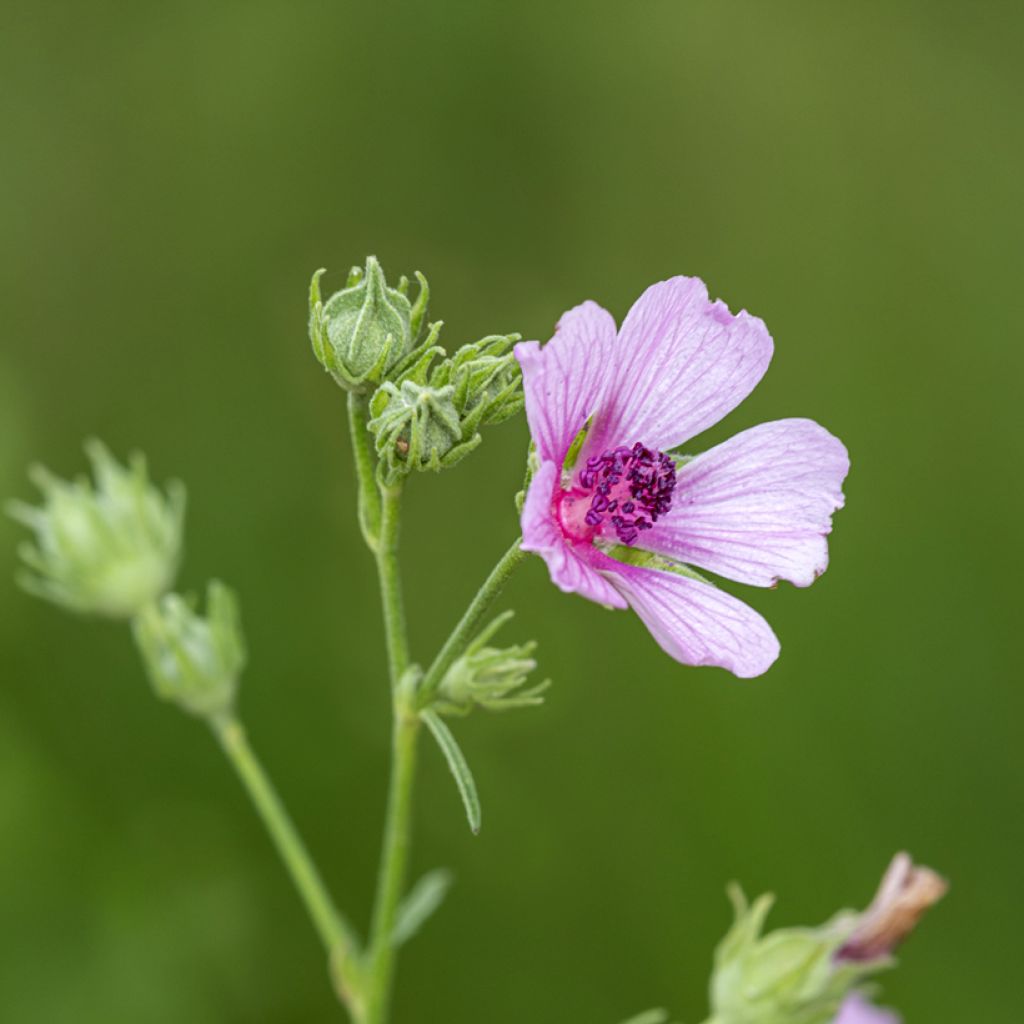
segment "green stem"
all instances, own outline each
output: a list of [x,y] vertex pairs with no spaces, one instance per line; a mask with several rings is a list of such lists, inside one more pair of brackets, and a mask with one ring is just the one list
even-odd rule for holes
[[235,769],[273,841],[303,901],[330,959],[341,997],[357,1020],[360,1013],[358,987],[354,984],[358,961],[358,943],[353,933],[335,907],[327,888],[282,802],[248,742],[243,726],[235,717],[228,715],[211,720],[211,725],[222,747]]
[[384,618],[393,710],[392,761],[384,836],[366,967],[366,1024],[383,1024],[387,1017],[395,955],[392,938],[396,913],[404,888],[410,844],[412,798],[415,772],[416,746],[420,723],[408,685],[402,681],[409,664],[409,657],[397,551],[399,532],[401,486],[380,489],[381,518],[376,555]]
[[363,537],[371,551],[376,552],[381,528],[381,501],[375,484],[374,461],[368,428],[368,411],[366,398],[353,392],[348,393],[348,419],[355,467],[358,485],[358,519]]
[[401,484],[388,488],[381,487],[380,498],[382,512],[376,550],[376,558],[383,610],[390,677],[393,691],[397,691],[402,676],[408,666],[409,658],[404,609],[398,565],[397,549],[399,529]]
[[416,758],[416,750],[420,719],[400,693],[396,700],[392,747],[392,768],[384,840],[367,962],[367,1005],[366,1024],[384,1024],[387,1018],[395,955],[393,932],[398,906],[404,890],[411,840],[411,810]]
[[446,672],[473,640],[486,613],[518,565],[525,557],[518,537],[492,570],[430,666],[419,685],[417,705],[421,709],[429,705]]

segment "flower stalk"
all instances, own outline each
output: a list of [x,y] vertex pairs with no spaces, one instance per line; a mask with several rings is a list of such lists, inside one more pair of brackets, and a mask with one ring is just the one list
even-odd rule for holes
[[474,597],[457,625],[444,644],[425,674],[418,688],[418,707],[423,708],[429,706],[446,673],[472,642],[483,619],[526,554],[520,548],[520,538],[517,538],[500,559]]
[[340,997],[357,1021],[362,1020],[361,995],[359,988],[359,944],[352,930],[338,911],[310,854],[269,778],[248,742],[244,728],[233,713],[211,719],[210,724],[217,739],[240,779],[269,834],[306,908],[328,956]]

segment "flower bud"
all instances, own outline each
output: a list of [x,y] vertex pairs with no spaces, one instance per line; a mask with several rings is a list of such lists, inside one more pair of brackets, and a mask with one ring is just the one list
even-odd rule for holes
[[368,428],[374,433],[382,477],[389,484],[414,469],[435,471],[453,466],[481,442],[480,425],[500,422],[523,407],[521,370],[509,349],[519,335],[494,335],[462,347],[449,359],[440,345],[435,344],[442,324],[432,324],[426,341],[407,359],[397,376],[381,386],[370,401],[371,420]]
[[194,602],[171,593],[142,610],[133,622],[133,632],[150,680],[158,697],[176,703],[190,713],[203,717],[222,715],[231,709],[246,656],[237,600],[232,591],[218,581],[211,581],[207,591],[207,609],[205,617],[196,611]]
[[749,907],[741,892],[734,888],[730,893],[737,914],[734,925],[717,949],[711,987],[712,1019],[718,1024],[832,1024],[846,996],[864,976],[888,966],[886,958],[858,963],[837,961],[836,954],[849,933],[849,920],[839,917],[821,927],[781,929],[762,936],[763,924],[773,902],[772,896],[762,896]]
[[446,371],[456,390],[455,403],[464,419],[473,429],[481,425],[500,423],[522,409],[524,403],[521,368],[510,348],[521,336],[514,334],[489,336],[477,342],[462,346],[447,363]]
[[316,271],[311,282],[309,302],[310,307],[309,334],[316,358],[343,388],[362,392],[370,390],[384,380],[387,374],[411,352],[426,310],[429,291],[423,275],[417,274],[420,290],[414,307],[405,294],[408,283],[404,278],[398,288],[389,287],[378,261],[371,255],[366,262],[365,273],[354,268],[344,289],[322,302],[319,281],[325,270]]
[[391,485],[412,469],[438,471],[454,464],[480,442],[480,436],[472,433],[465,442],[459,416],[453,402],[454,387],[450,386],[437,387],[406,380],[399,386],[387,381],[375,393],[370,406],[372,417],[367,427],[375,434],[375,446],[380,458],[379,471],[385,483]]
[[764,895],[749,908],[738,889],[731,890],[737,920],[717,950],[711,992],[715,1024],[838,1024],[843,1021],[885,1024],[894,1018],[859,999],[856,988],[866,976],[891,966],[890,953],[913,928],[922,913],[945,893],[948,885],[932,870],[915,865],[903,852],[894,858],[870,907],[860,914],[846,910],[816,929],[781,929],[762,937],[761,930],[774,898]]
[[528,689],[521,689],[528,676],[536,667],[536,662],[531,656],[537,644],[531,642],[502,649],[487,646],[487,642],[514,613],[510,610],[497,617],[482,631],[445,675],[439,687],[435,705],[436,710],[444,714],[466,715],[476,706],[496,711],[543,704],[542,694],[550,685],[550,679]]
[[18,552],[29,570],[19,577],[20,584],[31,593],[72,610],[118,618],[130,618],[172,586],[180,557],[186,493],[179,482],[169,484],[166,495],[149,482],[144,457],[134,454],[126,467],[119,464],[99,441],[90,441],[84,446],[93,466],[94,484],[85,478],[64,482],[42,467],[35,467],[29,474],[45,497],[42,507],[13,501],[8,507],[9,514],[35,532],[34,542],[23,543]]

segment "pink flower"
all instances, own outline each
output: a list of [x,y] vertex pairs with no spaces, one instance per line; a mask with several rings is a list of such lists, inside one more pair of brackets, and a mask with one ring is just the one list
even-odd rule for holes
[[[612,608],[632,606],[665,651],[684,664],[721,666],[744,678],[762,674],[777,658],[780,646],[770,627],[756,611],[684,568],[690,565],[741,582],[769,588],[782,578],[806,587],[825,569],[832,512],[843,505],[841,486],[850,465],[844,445],[815,422],[799,418],[760,424],[683,464],[667,454],[724,417],[752,391],[767,369],[774,347],[763,321],[744,312],[734,316],[722,301],[710,302],[705,285],[697,278],[676,277],[648,288],[631,309],[618,333],[612,315],[591,301],[564,313],[549,344],[521,343],[514,350],[523,370],[527,416],[539,459],[522,511],[523,549],[543,556],[555,585]],[[608,554],[614,547],[634,547],[659,557],[631,565]],[[587,435],[573,465],[565,463],[575,440],[588,423]]]
[[833,1024],[901,1024],[898,1016],[888,1011],[876,1007],[857,993],[848,997],[844,1002]]

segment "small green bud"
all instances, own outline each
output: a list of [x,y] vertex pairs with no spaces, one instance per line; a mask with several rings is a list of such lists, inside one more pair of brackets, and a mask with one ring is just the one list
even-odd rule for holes
[[487,646],[487,642],[515,614],[509,611],[497,617],[477,636],[464,653],[450,668],[440,684],[434,706],[442,714],[466,715],[476,706],[496,711],[543,704],[542,694],[550,685],[550,679],[528,689],[521,688],[537,664],[532,655],[536,645],[532,642],[501,649]]
[[25,542],[18,551],[28,570],[18,577],[26,591],[76,612],[128,619],[172,587],[180,556],[184,521],[185,491],[178,481],[168,485],[166,495],[149,482],[144,458],[136,452],[123,467],[98,440],[84,445],[93,467],[94,483],[85,478],[65,482],[39,465],[29,475],[45,497],[42,507],[12,501],[7,512],[34,532],[34,542]]
[[432,323],[426,341],[410,354],[391,381],[385,382],[371,399],[369,428],[375,435],[382,478],[388,485],[414,469],[435,471],[453,466],[480,443],[479,426],[501,421],[523,408],[521,371],[512,353],[507,351],[519,335],[494,335],[460,348],[452,358],[446,358],[444,348],[436,343],[442,324]]
[[318,270],[312,277],[309,299],[309,335],[316,358],[343,388],[361,392],[373,390],[412,350],[425,314],[429,291],[423,275],[416,273],[421,289],[414,305],[405,295],[409,284],[404,277],[405,287],[393,288],[388,286],[383,271],[375,257],[369,256],[364,271],[352,268],[345,287],[322,302],[319,281],[325,270]]
[[480,435],[473,434],[465,441],[459,417],[453,401],[454,390],[453,386],[436,387],[405,379],[399,386],[386,381],[373,396],[370,408],[373,417],[368,425],[375,436],[375,446],[380,458],[379,471],[385,483],[391,485],[412,469],[438,471],[456,463],[479,443]]
[[832,1024],[845,997],[867,976],[891,965],[887,956],[861,962],[845,961],[837,956],[856,924],[856,915],[842,913],[818,928],[780,929],[762,936],[764,923],[774,898],[765,894],[749,906],[741,891],[734,886],[730,891],[736,914],[736,921],[717,949],[711,987],[711,1002],[715,1024]]
[[464,345],[441,368],[456,389],[455,401],[465,422],[474,430],[477,426],[500,423],[521,410],[524,404],[521,369],[510,348],[521,336],[513,335],[491,335],[477,342]]
[[172,593],[143,609],[133,621],[133,632],[150,680],[158,697],[176,703],[190,713],[203,717],[222,715],[231,709],[246,656],[237,600],[232,591],[218,581],[211,581],[207,591],[207,609],[205,617],[196,611],[194,602]]

